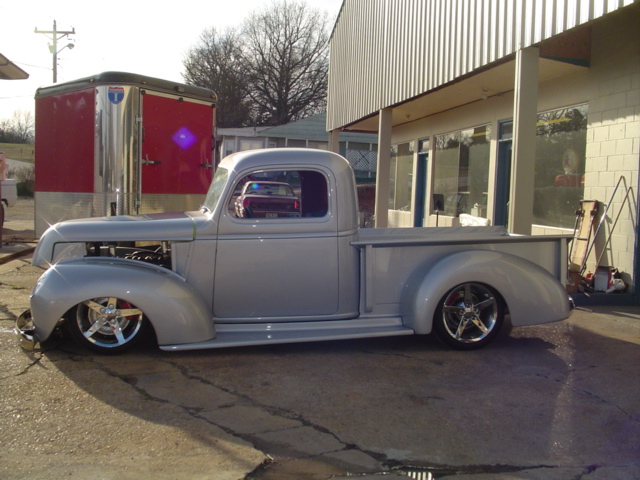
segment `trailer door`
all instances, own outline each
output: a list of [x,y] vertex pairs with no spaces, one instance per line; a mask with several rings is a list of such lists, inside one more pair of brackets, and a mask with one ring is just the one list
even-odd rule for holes
[[197,208],[201,203],[212,179],[213,165],[213,144],[214,104],[192,99],[149,91],[141,91],[142,128],[141,159],[140,163],[141,177],[141,188],[140,213],[174,210],[189,210]]

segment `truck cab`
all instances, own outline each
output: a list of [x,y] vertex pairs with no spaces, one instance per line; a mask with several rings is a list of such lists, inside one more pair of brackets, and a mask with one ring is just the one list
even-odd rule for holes
[[[358,251],[350,245],[358,233],[357,205],[354,201],[356,189],[349,165],[343,158],[329,153],[314,153],[318,157],[313,165],[308,162],[309,151],[293,151],[287,155],[278,150],[265,150],[260,152],[236,153],[224,160],[218,169],[217,176],[226,175],[230,180],[214,214],[217,219],[217,237],[213,308],[214,318],[227,321],[241,321],[267,317],[284,321],[291,317],[302,317],[312,320],[358,315]],[[276,181],[290,185],[300,202],[300,215],[290,217],[258,218],[239,216],[233,207],[236,199],[234,194],[247,183],[260,180]]]

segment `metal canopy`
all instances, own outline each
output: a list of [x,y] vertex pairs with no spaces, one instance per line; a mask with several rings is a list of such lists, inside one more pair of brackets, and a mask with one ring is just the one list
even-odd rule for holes
[[27,79],[29,76],[29,74],[16,65],[4,56],[5,55],[0,54],[0,79],[5,80],[12,80]]

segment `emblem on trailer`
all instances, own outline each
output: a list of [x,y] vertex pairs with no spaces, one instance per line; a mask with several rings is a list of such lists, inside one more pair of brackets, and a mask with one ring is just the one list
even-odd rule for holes
[[123,100],[124,96],[124,88],[119,86],[113,86],[108,88],[108,97],[110,102],[114,104],[118,104]]

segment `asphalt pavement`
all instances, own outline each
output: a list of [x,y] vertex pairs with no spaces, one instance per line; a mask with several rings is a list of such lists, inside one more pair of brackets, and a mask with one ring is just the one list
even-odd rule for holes
[[[507,330],[488,347],[472,352],[453,351],[429,337],[400,337],[174,353],[160,351],[151,341],[121,356],[99,356],[80,349],[61,333],[32,351],[22,351],[12,330],[16,317],[29,306],[29,293],[43,270],[30,265],[30,255],[25,252],[0,264],[0,479],[218,479],[307,480],[352,479],[388,480],[408,478],[436,480],[640,480],[640,307],[602,306],[576,310],[568,321]],[[9,222],[11,234],[26,238],[29,231]]]

